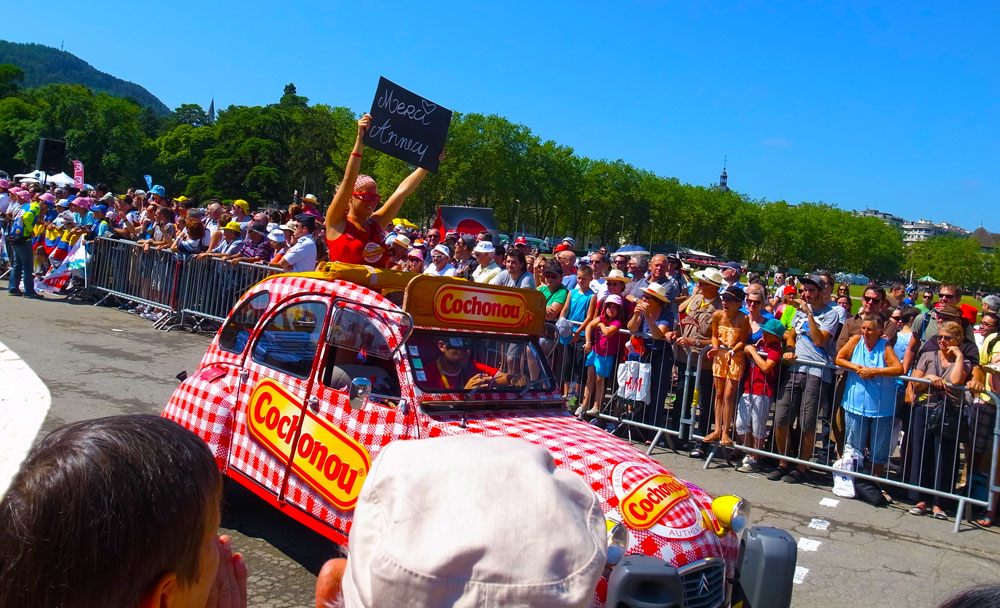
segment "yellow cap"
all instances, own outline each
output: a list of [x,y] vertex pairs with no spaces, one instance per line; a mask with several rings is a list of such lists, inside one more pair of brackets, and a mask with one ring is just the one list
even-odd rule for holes
[[230,230],[234,231],[238,233],[242,232],[242,228],[240,224],[234,221],[231,221],[222,228],[225,230]]
[[241,199],[238,199],[234,201],[233,205],[241,208],[244,212],[248,212],[249,203],[245,200]]

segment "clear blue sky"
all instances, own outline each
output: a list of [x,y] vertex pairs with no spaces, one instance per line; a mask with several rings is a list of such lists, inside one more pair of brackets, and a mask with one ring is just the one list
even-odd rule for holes
[[995,141],[1000,127],[999,4],[986,2],[867,5],[861,3],[705,2],[474,2],[350,3],[305,1],[175,2],[146,3],[95,0],[85,3],[54,0],[44,4],[45,15],[63,15],[63,28],[53,21],[4,28],[4,39],[64,46],[102,71],[142,84],[172,108],[182,103],[260,105],[276,101],[289,81],[314,102],[367,110],[380,74],[457,112],[497,113],[592,158],[623,159],[639,167],[695,185],[716,182],[727,154],[730,186],[757,199],[830,202],[846,209],[876,208],[912,219],[924,218],[999,231]]

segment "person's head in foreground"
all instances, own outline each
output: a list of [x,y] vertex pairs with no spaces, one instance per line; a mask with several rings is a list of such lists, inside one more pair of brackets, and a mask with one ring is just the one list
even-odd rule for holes
[[606,527],[598,496],[573,472],[557,469],[548,450],[519,439],[464,436],[391,443],[379,454],[364,485],[356,507],[345,568],[344,560],[332,560],[323,567],[317,587],[317,606],[343,605],[349,608],[371,608],[393,606],[589,607],[607,559]]
[[245,580],[245,566],[239,556],[229,558],[228,542],[222,547],[218,536],[222,483],[211,452],[200,438],[172,421],[149,415],[125,415],[86,421],[59,428],[34,446],[0,505],[0,605],[6,608],[141,607],[204,607],[220,571],[238,569]]

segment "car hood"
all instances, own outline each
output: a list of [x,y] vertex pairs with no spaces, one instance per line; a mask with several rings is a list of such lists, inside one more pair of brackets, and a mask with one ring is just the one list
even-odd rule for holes
[[696,485],[676,478],[660,464],[604,430],[582,422],[564,412],[515,412],[511,411],[439,416],[422,416],[422,435],[431,437],[466,434],[519,438],[542,446],[550,451],[558,467],[576,472],[599,495],[606,518],[626,524],[629,534],[627,554],[639,553],[659,557],[677,568],[709,557],[724,557],[730,569],[735,562],[738,546],[736,536],[731,533],[720,539],[713,529],[717,523],[710,507],[712,498]]

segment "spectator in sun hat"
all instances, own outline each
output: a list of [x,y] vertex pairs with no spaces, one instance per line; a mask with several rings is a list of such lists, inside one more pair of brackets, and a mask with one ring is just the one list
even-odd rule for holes
[[441,243],[434,247],[431,252],[431,265],[425,268],[424,274],[435,276],[455,276],[456,270],[455,266],[450,263],[451,257],[451,253],[447,245]]
[[243,199],[237,199],[232,203],[231,211],[234,221],[240,224],[245,237],[247,228],[252,222],[253,220],[249,213],[249,202]]
[[[674,319],[671,310],[670,296],[664,284],[654,282],[641,289],[641,296],[634,304],[634,310],[629,317],[627,327],[629,331],[642,336],[643,347],[640,361],[650,363],[650,399],[642,412],[642,423],[662,428],[665,418],[664,405],[670,386],[674,360],[673,351],[669,343],[674,337]],[[651,442],[653,434],[644,431],[643,433]],[[622,274],[620,270],[615,269],[610,274]]]
[[316,227],[315,217],[310,214],[304,212],[296,217],[297,227],[294,234],[295,243],[287,251],[279,262],[283,269],[298,272],[312,271],[316,269],[317,259],[317,249],[313,234]]
[[262,224],[252,224],[247,228],[246,235],[241,248],[238,254],[226,260],[231,263],[237,263],[242,261],[253,262],[259,262],[271,258],[268,252],[267,233],[266,226]]
[[307,194],[301,198],[301,202],[303,209],[302,213],[313,216],[317,221],[321,221],[323,218],[318,208],[318,200],[314,194]]
[[[608,561],[607,530],[598,495],[577,476],[556,466],[547,449],[522,440],[499,437],[463,436],[390,443],[376,458],[358,500],[349,541],[352,549],[346,559],[332,560],[324,566],[317,584],[317,605],[343,605],[347,608],[376,608],[388,606],[448,606],[460,608],[489,605],[588,608],[595,600],[595,590]],[[539,548],[524,552],[523,538],[546,538]],[[524,536],[511,534],[503,522],[518,520]],[[481,476],[482,466],[493,472],[489,477]],[[507,479],[503,486],[492,482],[496,479]]]
[[406,262],[406,258],[411,246],[411,240],[406,234],[394,234],[391,242],[387,241],[390,247],[391,263],[390,267],[401,271]]
[[99,238],[107,235],[110,231],[110,225],[106,218],[106,214],[109,208],[106,205],[100,204],[94,206],[91,211],[95,221],[90,227],[90,234],[87,239]]
[[557,253],[568,250],[571,251],[575,246],[575,240],[571,237],[567,236],[553,249],[553,253]]
[[236,221],[230,221],[221,228],[222,238],[210,251],[199,255],[198,257],[220,257],[235,256],[242,249],[243,243],[241,226]]
[[[712,362],[704,355],[705,347],[710,346],[712,317],[716,311],[723,309],[723,303],[719,293],[723,278],[719,269],[709,267],[694,274],[697,286],[693,294],[682,302],[679,313],[685,317],[677,326],[678,337],[675,342],[674,355],[678,377],[677,401],[669,413],[667,422],[668,428],[675,429],[679,427],[681,408],[677,405],[684,403],[692,404],[696,384],[687,377],[689,356],[691,366],[697,367],[699,353],[702,360],[702,369],[707,370],[698,378],[699,406],[696,431],[703,436],[707,435],[713,411],[712,406],[713,382],[712,375],[707,372]],[[698,444],[691,453],[691,457],[704,457],[706,447]],[[681,429],[681,441],[686,442],[689,438],[687,426]]]
[[406,262],[407,260],[406,272],[421,274],[424,272],[424,257],[422,252],[418,249],[414,248],[408,252]]
[[475,269],[478,265],[476,258],[471,254],[476,244],[476,238],[468,234],[463,234],[456,239],[454,253],[454,264],[456,268],[456,277],[471,280],[472,274]]
[[272,250],[271,257],[267,264],[274,266],[280,266],[279,263],[288,248],[285,237],[284,232],[277,228],[268,231],[268,243]]
[[742,267],[740,263],[736,261],[729,261],[722,265],[719,269],[723,277],[722,289],[724,290],[731,285],[735,285],[745,290],[745,284],[740,282],[740,280],[742,273]]
[[477,260],[478,265],[472,274],[473,282],[489,284],[500,273],[501,269],[494,259],[495,247],[491,241],[481,240],[474,246],[473,253]]

